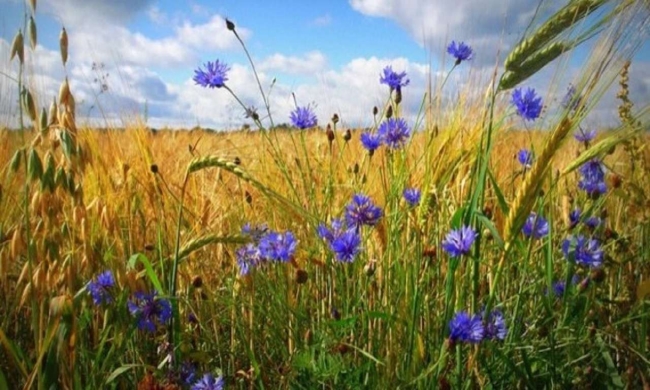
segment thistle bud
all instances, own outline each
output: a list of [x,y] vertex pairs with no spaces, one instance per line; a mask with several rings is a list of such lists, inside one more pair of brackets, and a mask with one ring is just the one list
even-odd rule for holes
[[152,164],[150,167],[151,172],[155,174],[157,174],[159,172],[159,168],[158,168],[157,164]]
[[345,142],[348,142],[352,137],[350,129],[347,129],[345,133],[343,138]]
[[402,95],[401,88],[398,88],[396,89],[395,104],[398,105],[401,103],[402,99]]
[[332,117],[332,121],[335,125],[336,124],[339,122],[339,118],[338,114],[335,113]]
[[19,30],[15,37],[13,41],[11,50],[10,59],[11,61],[17,55],[21,64],[24,63],[24,40],[23,35],[21,30]]
[[328,124],[326,132],[327,137],[328,141],[330,144],[334,141],[335,137],[335,135],[329,124]]
[[226,26],[229,31],[235,31],[235,24],[233,22],[226,18]]
[[60,49],[60,53],[63,65],[64,65],[64,67],[67,62],[68,56],[68,38],[67,33],[65,28],[62,28],[59,39]]
[[245,191],[245,200],[249,205],[252,204],[252,195],[247,191]]
[[236,156],[233,161],[235,165],[241,165],[241,160],[240,158]]
[[393,107],[391,106],[389,106],[386,112],[386,119],[390,119],[393,115]]
[[377,106],[374,106],[373,109],[373,116],[376,116],[378,114],[378,110]]
[[201,288],[203,286],[203,282],[202,277],[197,275],[193,278],[192,283],[193,287],[199,289],[197,288]]

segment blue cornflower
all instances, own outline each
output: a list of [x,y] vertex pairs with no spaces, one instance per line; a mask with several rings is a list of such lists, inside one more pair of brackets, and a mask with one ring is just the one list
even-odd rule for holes
[[447,53],[451,55],[456,58],[455,64],[458,65],[463,61],[469,60],[473,57],[473,52],[470,46],[467,45],[463,42],[459,42],[457,45],[455,41],[452,41],[447,48]]
[[397,149],[405,145],[410,134],[410,130],[406,122],[403,118],[389,118],[379,126],[378,133],[380,135],[382,142],[392,149]]
[[403,191],[403,196],[409,206],[413,207],[417,206],[420,202],[421,198],[421,193],[419,189],[415,188],[408,188]]
[[262,224],[254,226],[247,222],[241,229],[241,233],[252,238],[254,242],[259,242],[262,236],[269,231],[267,224]]
[[379,220],[382,217],[383,213],[380,207],[376,206],[369,197],[363,194],[355,194],[351,202],[346,206],[345,215],[345,219],[348,226],[359,228],[363,225],[374,226]]
[[549,234],[549,225],[546,219],[540,216],[535,213],[531,213],[526,220],[524,225],[522,229],[523,234],[527,237],[532,237],[536,239],[539,239]]
[[579,209],[574,209],[574,210],[570,212],[569,216],[570,226],[568,227],[572,228],[576,226],[580,220],[581,216],[581,210]]
[[584,143],[588,145],[595,137],[596,135],[596,131],[594,130],[584,130],[580,129],[574,134],[574,138],[578,141]]
[[[553,292],[556,297],[561,297],[564,295],[566,288],[566,281],[562,280],[563,281],[557,281],[553,283],[552,288]],[[573,285],[577,285],[579,281],[579,276],[574,274],[571,280],[571,281]]]
[[223,390],[224,386],[224,381],[222,377],[215,378],[212,374],[206,373],[200,380],[196,382],[192,385],[191,390]]
[[203,86],[201,87],[218,88],[223,87],[228,79],[227,76],[227,72],[231,69],[224,63],[217,60],[214,62],[209,61],[205,64],[206,70],[199,68],[195,70],[195,74],[193,78],[196,84]]
[[325,240],[330,243],[344,231],[347,230],[342,220],[338,219],[333,219],[331,223],[331,229],[328,229],[326,225],[322,223],[317,227],[317,233],[319,237]]
[[581,174],[581,178],[578,183],[578,187],[586,192],[591,196],[595,196],[603,194],[607,191],[607,186],[604,180],[605,176],[604,166],[600,160],[595,158],[584,163],[579,169],[579,173]]
[[521,149],[517,154],[517,158],[519,163],[526,169],[530,169],[532,166],[534,159],[534,157],[533,152],[527,149]]
[[405,86],[409,84],[410,80],[408,79],[403,80],[406,76],[406,72],[397,73],[392,70],[392,66],[386,66],[383,70],[383,75],[380,75],[380,83],[385,84],[389,86],[391,91],[396,90],[401,90],[401,87]]
[[244,246],[239,248],[236,252],[236,261],[239,268],[240,274],[243,276],[248,275],[252,267],[254,267],[261,263],[263,259],[259,248],[255,244],[249,243]]
[[365,132],[361,134],[360,139],[362,144],[365,149],[372,153],[381,146],[382,140],[379,134],[375,133],[376,134]]
[[566,109],[575,110],[580,102],[580,99],[576,99],[575,96],[577,91],[574,85],[570,84],[567,88],[567,91],[561,103],[561,106]]
[[339,234],[331,241],[330,246],[331,250],[335,253],[335,256],[338,261],[350,263],[354,261],[355,258],[361,249],[361,236],[357,229],[353,228],[344,231]]
[[275,232],[269,232],[260,239],[259,246],[259,250],[263,258],[270,260],[289,262],[294,255],[297,245],[297,241],[294,236],[289,230],[283,234]]
[[100,305],[103,303],[107,304],[112,302],[113,298],[111,292],[115,285],[115,280],[113,274],[109,269],[97,276],[96,280],[90,281],[88,284],[87,288],[92,298],[95,305]]
[[141,330],[145,330],[151,332],[155,332],[156,328],[156,324],[165,324],[171,317],[171,305],[169,301],[165,299],[156,299],[157,291],[149,293],[139,291],[134,293],[133,299],[128,301],[127,304],[129,311],[138,321],[138,328]]
[[594,216],[587,218],[584,222],[586,226],[592,229],[595,229],[602,224],[602,219],[598,217]]
[[463,255],[469,254],[472,245],[478,234],[469,226],[464,226],[459,229],[450,231],[442,242],[442,247],[451,257],[455,257]]
[[578,264],[592,268],[597,268],[602,265],[604,254],[597,239],[591,239],[587,238],[582,235],[578,235],[576,238],[571,236],[563,241],[562,250],[567,259],[574,261]]
[[305,129],[317,126],[317,119],[315,114],[309,106],[305,107],[296,107],[296,109],[290,113],[290,117],[292,124],[300,129]]
[[196,364],[189,361],[184,361],[181,365],[179,371],[179,377],[180,381],[187,385],[191,385],[195,381],[196,375],[196,371],[197,367]]
[[449,323],[450,335],[450,339],[454,341],[460,341],[472,343],[479,343],[484,338],[485,330],[481,316],[477,315],[471,316],[465,312],[457,312]]
[[504,340],[508,333],[505,321],[503,314],[500,310],[496,309],[491,312],[487,319],[485,319],[485,309],[481,314],[482,319],[485,320],[485,339],[495,339]]
[[516,107],[518,115],[519,115],[525,120],[530,120],[532,121],[536,119],[540,116],[542,108],[542,98],[537,96],[535,90],[532,88],[528,88],[524,93],[521,88],[516,88],[513,93],[511,102]]

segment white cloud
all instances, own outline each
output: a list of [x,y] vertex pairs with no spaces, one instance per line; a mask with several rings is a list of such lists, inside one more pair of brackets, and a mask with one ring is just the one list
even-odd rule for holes
[[259,68],[264,71],[277,71],[289,74],[311,74],[323,71],[327,66],[327,59],[324,54],[318,51],[311,51],[300,57],[296,56],[287,56],[277,53],[261,61],[259,65]]
[[332,21],[332,16],[328,13],[326,14],[318,17],[313,20],[312,20],[311,24],[318,27],[324,27],[330,25]]

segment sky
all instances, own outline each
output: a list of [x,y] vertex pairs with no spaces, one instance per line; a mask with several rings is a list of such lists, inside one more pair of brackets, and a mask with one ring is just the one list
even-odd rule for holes
[[[244,109],[225,89],[204,89],[193,82],[194,70],[208,61],[220,60],[230,66],[227,85],[247,107],[256,107],[261,115],[265,112],[258,85],[242,46],[225,26],[225,18],[232,20],[252,57],[263,90],[268,94],[275,124],[289,122],[289,114],[296,105],[313,107],[322,125],[336,112],[345,127],[365,127],[373,124],[372,107],[384,105],[388,95],[387,87],[378,83],[382,69],[390,64],[394,70],[407,72],[410,83],[403,91],[403,115],[414,122],[418,116],[430,72],[435,83],[446,77],[454,62],[444,51],[451,40],[464,41],[474,49],[474,58],[455,68],[442,91],[443,97],[451,99],[469,87],[482,93],[484,82],[525,32],[539,6],[539,0],[313,0],[307,1],[191,0],[37,0],[38,43],[35,52],[26,47],[30,85],[45,107],[57,94],[60,83],[67,76],[77,103],[77,119],[99,125],[122,126],[134,118],[146,119],[150,127],[236,129],[251,121],[244,116]],[[16,91],[17,60],[9,61],[10,44],[17,30],[23,26],[27,9],[23,0],[0,0],[0,126],[17,124]],[[592,40],[523,84],[537,89],[547,105],[557,104],[570,82],[579,76],[591,49]],[[641,107],[650,101],[650,44],[644,43],[634,58],[631,74],[631,98]],[[595,124],[616,124],[616,99],[612,88],[589,119]],[[57,38],[63,25],[68,32],[70,57],[65,68],[61,64]],[[559,0],[548,0],[539,9],[541,15],[547,15],[565,3]]]

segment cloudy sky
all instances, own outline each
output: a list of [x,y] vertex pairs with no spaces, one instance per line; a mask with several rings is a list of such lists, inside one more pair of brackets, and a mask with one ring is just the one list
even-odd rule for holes
[[[27,49],[28,71],[32,86],[46,107],[57,92],[60,83],[67,73],[77,101],[79,117],[118,126],[133,118],[144,118],[145,106],[149,126],[237,128],[246,122],[244,111],[224,89],[205,90],[192,81],[194,69],[208,61],[218,59],[229,64],[228,85],[247,106],[263,107],[258,87],[241,46],[225,26],[224,17],[234,21],[254,60],[263,88],[269,92],[273,118],[276,123],[288,122],[288,115],[296,104],[313,106],[322,124],[336,111],[346,126],[366,126],[372,123],[372,106],[381,106],[387,97],[387,87],[379,84],[380,71],[387,65],[407,72],[411,83],[404,91],[404,114],[414,120],[424,95],[430,70],[434,80],[441,80],[454,63],[444,53],[450,40],[464,41],[474,47],[475,57],[456,69],[445,85],[444,96],[452,96],[468,84],[476,89],[525,31],[538,6],[539,0],[466,0],[444,1],[420,0],[280,0],[274,1],[220,0],[39,0],[36,18],[39,41],[34,53]],[[23,24],[26,8],[23,0],[0,0],[0,125],[16,123],[15,83],[10,79],[17,74],[16,60],[9,62],[9,47],[14,34]],[[537,87],[548,105],[554,104],[569,82],[578,75],[590,49],[587,45],[575,51],[564,63],[561,80],[554,77],[559,73],[552,67],[524,84]],[[650,45],[645,43],[636,55],[632,69],[632,98],[641,105],[650,102]],[[598,124],[615,120],[615,91],[606,96],[592,120]],[[64,70],[58,52],[58,34],[63,25],[68,30],[70,41],[70,58]],[[550,0],[541,5],[540,14],[548,14],[565,2]]]

